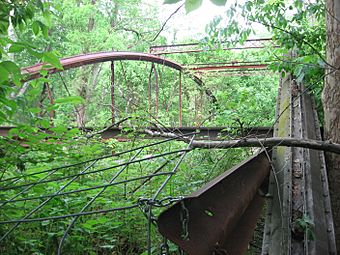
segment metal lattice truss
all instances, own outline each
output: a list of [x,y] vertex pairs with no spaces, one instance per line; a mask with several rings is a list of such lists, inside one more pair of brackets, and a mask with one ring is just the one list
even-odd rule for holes
[[[166,206],[178,200],[173,198],[165,197],[160,198],[161,193],[167,184],[173,177],[176,173],[185,157],[192,149],[189,145],[185,148],[152,155],[142,155],[143,151],[181,138],[181,135],[176,138],[172,138],[134,148],[111,155],[105,156],[66,166],[19,175],[1,180],[0,193],[5,194],[11,194],[10,198],[0,201],[0,206],[1,210],[6,210],[6,206],[14,206],[21,203],[32,204],[31,209],[27,213],[24,209],[20,212],[23,216],[17,219],[6,219],[5,215],[1,216],[0,225],[4,231],[1,235],[0,239],[0,243],[5,242],[22,224],[35,222],[54,221],[66,219],[70,219],[69,223],[62,237],[59,242],[58,254],[62,254],[63,249],[63,245],[67,237],[79,219],[87,216],[141,208],[149,220],[149,224],[153,223],[151,216],[154,217],[152,213],[153,207],[162,207]],[[106,207],[99,209],[90,209],[96,206],[96,201],[111,189],[117,186],[122,186],[130,183],[132,188],[125,192],[125,196],[132,194],[143,187],[156,178],[161,178],[161,185],[155,189],[150,197],[138,199],[132,202],[127,201],[124,205],[117,207]],[[51,201],[62,197],[73,197],[80,193],[92,192],[88,201],[83,201],[83,207],[78,212],[67,214],[62,214],[52,215],[45,217],[34,217],[45,209]],[[71,186],[81,180],[79,179],[95,178],[103,175],[105,172],[112,176],[107,182],[101,185],[75,189]],[[134,164],[143,165],[144,169],[140,170],[147,174],[131,178],[122,178],[121,176],[125,174],[128,168]],[[54,183],[57,188],[48,191],[47,194],[37,196],[31,195],[35,188],[43,188],[47,183]],[[149,240],[148,249],[151,250],[151,224],[148,231]],[[149,162],[158,161],[159,162],[155,168],[149,168]],[[126,162],[118,159],[126,154],[130,157]],[[112,166],[102,167],[102,161],[111,162]],[[169,165],[173,165],[171,170],[164,172],[163,169]],[[184,135],[194,140],[194,133]],[[63,174],[69,170],[72,174]],[[159,161],[160,158],[164,160]]]

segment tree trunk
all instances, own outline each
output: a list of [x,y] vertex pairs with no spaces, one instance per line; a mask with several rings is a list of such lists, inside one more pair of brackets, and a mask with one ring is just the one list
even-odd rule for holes
[[[77,89],[77,91],[78,95],[82,97],[84,99],[85,103],[81,104],[80,105],[76,107],[76,117],[77,125],[80,129],[85,127],[86,117],[86,112],[87,100],[90,96],[89,95],[90,84],[89,83],[89,73],[88,68],[89,67],[85,66],[81,68],[81,76],[80,83]],[[87,30],[90,34],[93,30],[95,25],[95,20],[92,16],[88,18]],[[93,74],[93,81],[96,82],[96,78],[95,75],[97,66],[95,65],[94,65],[91,70],[91,74]],[[86,48],[82,50],[85,52],[83,53],[87,53],[91,50],[87,48]],[[91,0],[91,4],[94,5],[96,4],[96,0]]]
[[[324,111],[324,123],[325,139],[328,139],[336,143],[340,142],[340,82],[340,71],[327,67],[324,87],[322,96]],[[326,16],[327,36],[327,55],[326,57],[329,64],[335,67],[340,67],[340,2],[337,0],[327,0],[326,3],[327,12]],[[329,186],[331,198],[333,216],[335,227],[338,254],[340,251],[340,176],[340,155],[332,153],[326,153],[326,157],[328,170]]]
[[[80,81],[77,90],[77,95],[83,98],[85,102],[81,104],[76,107],[76,119],[78,128],[84,128],[85,126],[86,118],[85,120],[86,112],[86,99],[87,97],[88,75],[84,70],[81,75]],[[86,66],[82,69],[85,70]]]

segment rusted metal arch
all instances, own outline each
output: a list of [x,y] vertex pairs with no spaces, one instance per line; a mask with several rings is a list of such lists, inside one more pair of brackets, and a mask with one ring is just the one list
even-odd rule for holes
[[[170,60],[146,53],[134,52],[121,52],[113,51],[111,52],[102,52],[85,54],[79,55],[63,58],[60,61],[63,68],[61,70],[54,67],[46,67],[46,63],[40,63],[32,66],[26,67],[21,69],[23,75],[27,75],[25,81],[33,80],[41,77],[40,71],[44,68],[47,69],[49,74],[51,74],[74,68],[97,63],[113,61],[121,60],[125,60],[142,61],[154,63],[161,64],[174,69],[187,73],[184,67],[177,63]],[[199,85],[203,84],[202,80],[198,77],[191,74],[187,74]]]

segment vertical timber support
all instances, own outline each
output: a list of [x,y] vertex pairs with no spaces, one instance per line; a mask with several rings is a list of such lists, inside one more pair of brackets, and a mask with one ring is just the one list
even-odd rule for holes
[[[323,152],[304,148],[274,147],[273,152],[273,160],[274,170],[271,174],[268,195],[270,199],[268,205],[263,244],[262,255],[276,254],[280,255],[301,254],[309,255],[336,254],[333,223],[330,204],[327,177]],[[288,74],[280,81],[279,96],[277,102],[277,119],[274,132],[274,137],[292,137],[302,139],[321,139],[317,116],[311,97],[307,92],[302,84],[298,84],[292,75]]]
[[183,72],[179,71],[179,127],[182,127],[183,116],[182,115],[182,73]]
[[111,61],[111,82],[110,86],[111,94],[111,114],[112,124],[116,123],[115,122],[115,66],[114,61]]

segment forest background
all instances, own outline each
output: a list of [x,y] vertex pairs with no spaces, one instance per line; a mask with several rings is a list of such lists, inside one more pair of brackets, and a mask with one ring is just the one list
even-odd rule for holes
[[[169,36],[164,36],[167,20],[159,20],[160,5],[151,5],[141,1],[76,0],[49,1],[27,0],[23,1],[3,1],[0,7],[0,50],[1,54],[0,71],[0,101],[1,105],[0,120],[2,126],[15,126],[7,138],[1,137],[1,178],[4,180],[54,167],[76,163],[148,143],[135,138],[132,132],[129,143],[121,143],[114,139],[103,142],[95,132],[118,122],[127,131],[138,131],[146,126],[179,126],[179,77],[177,72],[161,65],[153,66],[149,63],[119,61],[115,63],[115,112],[112,116],[110,91],[111,63],[91,65],[49,76],[42,70],[42,78],[24,84],[20,68],[40,62],[61,69],[59,58],[62,57],[101,51],[125,51],[148,52],[151,45],[169,44]],[[204,86],[199,88],[192,80],[189,73],[183,76],[183,126],[221,126],[232,133],[235,127],[239,129],[257,126],[271,126],[275,120],[275,104],[280,70],[293,72],[297,80],[312,84],[310,90],[315,96],[319,112],[323,116],[321,100],[326,61],[326,41],[325,4],[322,0],[305,3],[298,1],[247,1],[243,3],[228,3],[217,0],[212,2],[226,11],[223,16],[214,18],[207,28],[207,34],[198,41],[203,51],[197,54],[179,54],[168,57],[184,66],[210,62],[230,62],[255,61],[269,64],[269,72],[248,76],[203,76]],[[145,252],[146,235],[141,233],[147,228],[143,213],[137,209],[133,211],[82,218],[68,237],[63,248],[71,254],[80,254],[84,252],[91,254],[140,254]],[[252,149],[234,149],[225,151],[194,150],[181,166],[181,173],[170,184],[164,195],[175,197],[189,194],[217,175],[251,154]],[[1,248],[7,254],[47,254],[58,249],[58,241],[69,222],[67,219],[56,222],[48,221],[24,224],[5,240]],[[156,180],[133,192],[139,184],[112,188],[92,206],[98,209],[108,206],[118,206],[151,195],[162,181]],[[67,196],[55,199],[36,215],[40,217],[79,211],[87,200],[95,194],[90,192],[76,196]],[[230,47],[253,36],[257,27],[258,22],[271,33],[273,44],[268,44],[266,48],[243,51],[224,51],[221,45]],[[37,206],[37,200],[30,203],[2,204],[1,220],[20,218]],[[110,178],[110,172],[78,180],[70,188],[98,186]],[[147,168],[137,165],[129,166],[128,172],[120,178],[136,177],[153,171],[162,162],[154,159]],[[55,192],[62,183],[49,182],[43,186],[36,186],[30,190],[30,195],[40,196],[48,191]],[[142,151],[141,157],[181,148],[181,143],[173,142],[155,149]],[[203,1],[187,1],[178,14],[175,10],[172,18],[197,9]],[[182,38],[180,42],[174,34],[170,43],[193,42],[191,38]],[[297,49],[297,57],[289,59],[283,57],[293,48]],[[103,160],[100,167],[118,165],[119,161]],[[154,228],[155,250],[159,248],[160,238]],[[14,192],[1,193],[1,201],[14,196]],[[179,9],[183,1],[167,0],[166,4],[179,4],[173,10]],[[59,175],[76,173],[79,169],[67,169]],[[171,163],[167,166],[171,169],[175,163],[167,157],[162,159]],[[18,145],[18,139],[24,140],[28,148]],[[151,82],[154,91],[151,95],[147,88]],[[1,225],[1,233],[8,231],[8,226]],[[91,132],[84,132],[84,127],[92,127]],[[207,90],[212,93],[214,100],[208,95]],[[123,160],[128,160],[132,155],[128,154]],[[37,132],[48,129],[51,133]],[[36,177],[22,181],[34,181]]]

